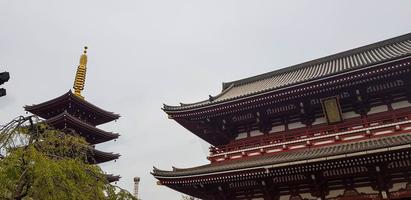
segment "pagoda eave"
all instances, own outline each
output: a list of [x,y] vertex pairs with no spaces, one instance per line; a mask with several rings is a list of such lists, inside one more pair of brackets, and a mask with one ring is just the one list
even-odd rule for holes
[[104,152],[93,148],[91,154],[89,158],[89,162],[94,164],[98,164],[114,160],[118,159],[121,155],[120,154],[116,154],[111,152]]
[[30,105],[23,106],[25,110],[43,118],[46,119],[53,117],[58,114],[65,111],[69,112],[68,109],[75,109],[76,112],[85,111],[88,113],[92,113],[96,116],[93,117],[94,121],[89,121],[94,125],[98,125],[102,124],[118,119],[120,115],[104,110],[100,108],[73,94],[71,90],[66,93],[58,97],[48,101],[38,104],[28,106]]
[[105,176],[107,181],[110,183],[119,181],[121,178],[121,176],[117,175],[110,174],[106,174]]
[[44,121],[48,124],[56,128],[58,128],[62,130],[66,130],[70,131],[70,129],[77,130],[76,134],[83,136],[86,140],[88,142],[91,144],[96,144],[106,142],[115,139],[119,138],[119,134],[115,133],[107,132],[95,127],[88,124],[72,116],[72,115],[65,111],[65,112],[53,117],[46,120]]

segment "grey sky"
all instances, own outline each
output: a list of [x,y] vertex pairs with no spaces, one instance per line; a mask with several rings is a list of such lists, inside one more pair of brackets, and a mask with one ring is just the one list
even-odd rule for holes
[[345,0],[338,1],[322,0],[289,1],[257,0],[122,0],[115,1],[101,0],[88,1],[80,0],[61,1],[50,0],[0,0],[0,71],[8,70],[11,75],[10,81],[4,85],[8,91],[8,96],[0,98],[0,123],[6,122],[17,115],[24,114],[22,106],[45,101],[63,94],[71,88],[79,57],[84,45],[89,46],[88,72],[84,94],[87,100],[105,109],[121,114],[121,119],[101,127],[106,130],[121,133],[119,141],[98,145],[100,149],[121,153],[122,157],[116,162],[111,162],[101,165],[108,172],[123,176],[118,185],[131,190],[133,176],[141,176],[140,197],[146,200],[180,199],[180,194],[156,183],[149,173],[154,165],[163,169],[171,169],[172,164],[178,167],[190,167],[207,163],[207,145],[166,116],[160,109],[163,103],[171,104],[186,103],[202,100],[219,92],[221,88],[221,82],[234,80],[269,71],[406,33],[411,32],[411,1]]

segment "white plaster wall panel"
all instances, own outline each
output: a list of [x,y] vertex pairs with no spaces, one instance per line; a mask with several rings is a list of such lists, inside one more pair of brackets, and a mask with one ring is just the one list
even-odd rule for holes
[[289,195],[283,195],[285,196],[280,196],[279,200],[289,200],[291,196]]
[[279,125],[281,126],[273,126],[270,132],[268,133],[271,133],[285,131],[285,126],[283,125]]
[[362,116],[361,115],[354,112],[355,111],[352,111],[343,113],[342,114],[343,119],[348,119],[358,117]]
[[300,195],[302,199],[316,199],[316,197],[312,196],[311,193],[301,193]]
[[288,128],[291,129],[295,129],[305,127],[305,125],[300,122],[294,122],[296,123],[292,123],[288,124]]
[[326,118],[324,117],[320,117],[322,118],[316,118],[312,125],[323,124],[323,123],[327,123]]
[[354,188],[360,193],[364,193],[369,194],[379,192],[374,190],[370,187],[356,187],[358,188]]
[[235,140],[247,138],[247,132],[241,132],[243,133],[239,133],[235,139]]
[[410,103],[407,101],[402,101],[398,102],[392,103],[392,108],[394,109],[398,109],[402,108],[411,107],[411,103]]
[[370,111],[366,114],[373,114],[383,112],[388,111],[388,106],[386,105],[381,105],[379,106],[371,107]]
[[327,196],[326,195],[327,200],[329,198],[334,198],[340,195],[343,195],[344,191],[344,189],[339,189],[341,190],[331,190]]
[[250,136],[252,137],[261,135],[265,134],[263,133],[258,130],[254,130],[250,132]]
[[394,183],[392,188],[388,190],[391,192],[394,192],[400,190],[400,189],[404,189],[406,188],[407,182],[402,182],[404,183]]

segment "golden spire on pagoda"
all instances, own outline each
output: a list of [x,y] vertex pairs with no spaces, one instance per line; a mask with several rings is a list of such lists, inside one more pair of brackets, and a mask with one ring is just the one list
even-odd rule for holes
[[83,53],[80,58],[79,66],[78,66],[74,82],[73,88],[74,90],[74,94],[79,97],[84,99],[84,98],[81,94],[81,92],[84,88],[86,76],[87,64],[87,54],[86,56],[87,51],[87,47],[84,47],[84,49]]

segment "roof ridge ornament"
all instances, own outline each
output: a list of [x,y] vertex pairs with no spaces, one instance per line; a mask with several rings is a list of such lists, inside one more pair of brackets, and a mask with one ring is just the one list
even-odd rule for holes
[[73,86],[74,92],[75,95],[83,99],[85,98],[81,95],[81,91],[84,90],[85,81],[86,77],[87,63],[87,55],[86,55],[88,47],[86,46],[85,45],[83,53],[80,57],[79,65],[77,69],[75,78]]

